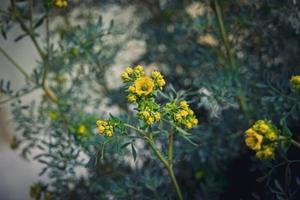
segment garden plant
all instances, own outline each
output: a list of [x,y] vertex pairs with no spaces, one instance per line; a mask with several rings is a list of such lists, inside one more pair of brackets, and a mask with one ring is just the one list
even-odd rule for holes
[[[53,0],[9,0],[7,8],[0,8],[0,27],[3,41],[12,39],[16,44],[25,39],[30,40],[39,56],[32,72],[4,48],[0,46],[0,53],[24,78],[25,84],[17,89],[1,73],[0,88],[0,109],[9,108],[15,131],[9,146],[29,162],[39,162],[43,169],[37,173],[41,177],[28,189],[31,199],[201,199],[207,200],[222,199],[300,199],[300,193],[300,120],[300,67],[299,63],[300,43],[300,2],[293,0],[280,1],[276,0],[225,0],[189,0],[155,0],[151,1],[123,0],[102,1],[98,0],[81,1]],[[128,24],[105,20],[100,13],[110,7],[118,8],[120,12],[132,12]],[[136,49],[127,47],[130,40],[141,41],[144,48],[136,59],[120,66],[116,63],[127,53],[136,54]],[[13,39],[11,32],[17,26],[19,35]],[[35,92],[39,95],[28,101],[24,98]]]

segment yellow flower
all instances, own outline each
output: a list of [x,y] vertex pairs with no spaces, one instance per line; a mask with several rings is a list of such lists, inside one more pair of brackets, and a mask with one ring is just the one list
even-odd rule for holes
[[68,1],[66,0],[54,0],[54,6],[56,6],[58,8],[66,8],[68,5]]
[[81,124],[78,129],[77,131],[79,135],[80,134],[82,136],[86,134],[87,130],[85,126],[86,125]]
[[182,101],[179,103],[182,108],[188,108],[189,106],[186,101]]
[[124,82],[127,82],[131,80],[131,79],[128,74],[127,72],[123,72],[121,75],[121,79],[122,78]]
[[182,117],[180,113],[176,113],[178,114],[175,114],[175,118],[178,122],[179,121],[183,118]]
[[267,133],[269,130],[269,126],[267,124],[263,123],[259,125],[259,129],[261,132],[262,133]]
[[156,71],[152,71],[152,75],[151,76],[154,80],[156,85],[162,89],[162,88],[165,84],[165,79],[164,81],[163,77],[160,72],[155,70]]
[[148,118],[150,115],[151,114],[147,111],[142,111],[141,114],[144,118]]
[[261,150],[256,153],[256,157],[260,159],[269,159],[274,157],[274,148],[273,148],[269,146],[266,147],[262,150]]
[[136,89],[136,93],[140,96],[144,95],[145,96],[146,96],[153,92],[154,84],[152,79],[148,77],[141,77],[137,79],[134,83]]
[[193,125],[197,125],[198,123],[198,119],[195,118],[191,120],[191,122]]
[[255,133],[252,135],[247,135],[246,139],[245,140],[246,145],[251,149],[254,150],[260,150],[261,148],[261,147],[263,140],[263,136],[259,134]]
[[152,72],[152,78],[154,79],[158,79],[162,78],[162,76],[160,72],[155,70],[153,71]]
[[134,70],[136,73],[140,73],[144,71],[143,67],[141,65],[137,65],[139,66],[136,66]]
[[135,103],[136,101],[136,96],[132,94],[129,94],[127,97],[129,102],[131,103]]
[[150,125],[154,123],[154,118],[152,117],[148,117],[146,121],[147,124]]
[[194,125],[190,122],[186,123],[185,126],[189,129],[191,129],[193,126]]
[[266,134],[266,138],[270,139],[269,140],[273,141],[277,138],[277,134],[274,132],[270,132]]
[[129,75],[131,75],[133,73],[133,69],[131,67],[127,67],[125,70],[125,72]]
[[111,122],[110,121],[98,120],[96,122],[98,130],[100,134],[104,134],[109,137],[112,137],[114,129],[114,128]]
[[190,109],[187,110],[187,111],[189,115],[194,115],[194,111]]
[[180,110],[179,112],[182,117],[186,117],[189,113],[185,110]]
[[128,92],[133,93],[135,92],[135,87],[133,86],[129,86],[128,88]]
[[108,137],[112,137],[112,131],[108,130],[106,133],[106,134]]
[[162,88],[165,84],[166,84],[164,79],[160,79],[156,81],[158,82],[157,83],[160,88],[161,90]]
[[245,131],[246,136],[250,137],[254,135],[255,134],[257,134],[256,130],[255,132],[252,128],[249,129]]
[[296,75],[298,76],[292,76],[290,80],[290,82],[293,88],[300,90],[300,75]]
[[161,117],[160,113],[158,112],[157,111],[154,115],[156,121],[159,121]]
[[100,133],[104,133],[105,129],[105,127],[103,126],[98,126],[98,130]]

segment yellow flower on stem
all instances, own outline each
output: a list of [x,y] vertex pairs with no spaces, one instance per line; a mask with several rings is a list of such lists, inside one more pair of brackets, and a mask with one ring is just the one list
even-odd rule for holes
[[292,76],[290,80],[290,82],[293,88],[299,90],[300,90],[300,75],[295,75],[297,76]]
[[134,93],[136,90],[134,86],[129,86],[127,91],[131,93]]
[[58,8],[66,8],[68,5],[68,1],[66,0],[54,0],[54,6],[56,6]]
[[260,159],[267,159],[274,158],[274,148],[270,147],[271,146],[266,146],[265,148],[261,150],[256,153],[256,157]]
[[262,145],[263,140],[263,136],[255,132],[253,134],[252,131],[250,135],[250,133],[247,134],[246,132],[246,137],[245,142],[248,147],[253,150],[260,150]]
[[142,73],[144,70],[142,66],[140,65],[139,65],[135,67],[134,71],[137,73]]
[[133,73],[133,69],[131,67],[127,67],[125,70],[125,72],[129,75],[131,75]]
[[136,97],[134,94],[129,94],[127,97],[128,101],[131,103],[135,103],[137,98]]
[[152,79],[148,77],[141,77],[137,79],[134,83],[136,89],[136,93],[140,96],[146,96],[152,93],[154,88],[154,84]]
[[131,79],[128,74],[127,72],[123,72],[121,75],[121,79],[122,78],[124,82],[127,82],[131,80]]
[[266,138],[272,141],[275,141],[273,140],[277,139],[277,134],[274,132],[270,132],[266,134]]
[[182,101],[179,103],[182,108],[187,109],[189,107],[186,101]]
[[158,112],[157,111],[154,115],[156,121],[159,121],[161,117],[160,113]]
[[81,124],[78,129],[77,131],[79,135],[84,136],[86,134],[87,130],[86,126],[82,124]]
[[152,75],[151,75],[154,80],[155,83],[161,90],[163,87],[166,83],[163,77],[159,71],[154,70],[153,72],[152,70]]
[[111,123],[110,121],[98,120],[96,122],[97,128],[100,134],[103,134],[109,137],[112,137],[114,129],[114,128]]

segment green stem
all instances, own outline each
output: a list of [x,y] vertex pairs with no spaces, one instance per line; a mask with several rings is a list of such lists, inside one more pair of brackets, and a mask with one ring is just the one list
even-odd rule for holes
[[179,200],[183,200],[183,197],[179,186],[176,179],[173,169],[172,165],[173,151],[173,139],[174,141],[173,133],[170,133],[169,136],[168,141],[169,139],[168,148],[168,160],[165,158],[156,146],[153,140],[152,135],[150,135],[146,133],[142,130],[131,125],[126,123],[124,123],[124,126],[136,131],[139,134],[147,141],[153,151],[156,156],[164,166],[167,170],[173,184],[175,188],[177,196]]
[[220,0],[214,0],[214,6],[217,19],[218,26],[222,41],[224,45],[226,52],[227,59],[228,59],[230,64],[233,78],[233,82],[238,86],[238,88],[236,96],[239,103],[241,109],[244,114],[246,119],[249,121],[249,117],[248,108],[246,101],[246,99],[238,83],[237,71],[238,69],[236,62],[234,53],[230,45],[227,33],[224,24],[222,14],[221,4]]
[[16,66],[16,69],[24,75],[26,79],[34,83],[35,83],[34,80],[32,80],[28,73],[10,56],[5,50],[0,47],[0,52],[12,63],[15,68]]
[[226,50],[226,53],[229,59],[233,73],[236,73],[237,69],[237,66],[234,58],[234,54],[231,48],[230,49],[229,40],[226,31],[223,21],[222,13],[221,8],[221,4],[219,0],[215,0],[214,2],[216,15],[217,17],[217,21],[221,36],[223,42]]
[[152,140],[148,138],[147,140],[150,145],[150,146],[159,160],[160,160],[167,170],[173,184],[175,188],[177,196],[179,200],[183,200],[183,197],[179,186],[174,173],[172,165],[165,159],[161,153],[157,148],[153,141],[154,140]]
[[49,28],[49,13],[47,8],[46,15],[46,38],[47,48],[47,52],[46,63],[42,79],[42,85],[45,85],[45,88],[47,83],[46,82],[49,69],[49,59],[50,45]]
[[170,165],[169,168],[167,168],[169,175],[171,178],[173,184],[176,190],[177,195],[179,200],[183,200],[183,197],[179,186],[176,179],[173,169]]
[[147,136],[146,135],[144,131],[129,124],[125,123],[124,122],[124,126],[134,130],[138,133],[143,137]]
[[169,141],[168,146],[168,153],[169,165],[172,166],[173,164],[173,150],[174,136],[173,132],[170,132],[168,138],[168,143]]
[[295,147],[300,148],[300,143],[292,139],[291,138],[291,142]]
[[[8,54],[5,50],[0,47],[0,51],[16,68],[20,72],[25,76],[25,78],[35,84],[37,84],[22,67]],[[42,85],[42,88],[46,94],[50,99],[51,100],[55,103],[59,102],[58,101],[57,97],[54,94],[49,88],[44,85]]]
[[20,26],[25,33],[28,34],[37,50],[39,54],[42,58],[45,58],[45,54],[39,45],[36,39],[34,33],[33,35],[33,30],[28,28],[21,17],[19,12],[16,8],[16,5],[15,0],[11,0],[12,10],[13,8],[12,12],[13,16],[17,18],[16,19],[20,25]]

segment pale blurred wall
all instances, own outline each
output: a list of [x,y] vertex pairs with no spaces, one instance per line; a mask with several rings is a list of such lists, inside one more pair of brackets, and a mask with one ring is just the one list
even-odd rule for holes
[[[0,200],[25,200],[30,199],[29,194],[29,186],[41,178],[38,174],[41,168],[40,164],[36,162],[28,162],[24,160],[19,156],[19,151],[15,152],[9,148],[9,141],[13,135],[18,135],[13,129],[13,122],[10,115],[9,104],[7,104],[0,112],[0,195]],[[13,41],[20,33],[20,28],[16,27],[9,32],[7,40],[0,37],[0,46],[10,55],[29,73],[31,73],[39,57],[30,39],[26,38],[16,43]],[[128,38],[127,42],[116,58],[116,63],[109,73],[111,79],[112,87],[116,87],[116,81],[118,81],[121,71],[130,63],[135,60],[145,52],[145,42]],[[105,8],[97,11],[96,17],[100,12],[103,17],[104,21],[108,22],[114,18],[116,26],[119,23],[131,24],[131,30],[126,34],[130,36],[130,32],[134,32],[139,21],[135,21],[136,26],[132,26],[133,22],[132,19],[135,8],[129,7],[126,9],[113,6],[109,9]],[[11,88],[18,89],[25,83],[25,79],[7,59],[0,53],[0,79],[9,80],[11,81]],[[28,94],[23,100],[38,99],[40,95],[40,92]],[[8,0],[0,0],[1,9],[5,9],[8,4]],[[39,34],[43,35],[43,29],[42,27]],[[112,78],[111,74],[115,74],[116,76]]]
[[[11,139],[11,135],[16,134],[13,130],[13,122],[10,120],[11,116],[9,113],[9,104],[7,104],[5,108],[1,110],[0,123],[0,196],[0,200],[25,200],[30,199],[28,191],[30,185],[38,179],[38,173],[41,167],[38,163],[34,162],[30,163],[20,158],[19,153],[11,150],[9,147],[9,139]],[[16,43],[12,40],[17,37],[19,32],[19,28],[14,28],[8,35],[7,41],[0,37],[0,46],[4,49],[19,63],[23,66],[26,71],[31,72],[35,63],[38,58],[38,55],[33,46],[30,40],[26,38]],[[11,88],[20,88],[25,83],[25,79],[3,55],[0,55],[0,79],[9,80],[11,81]],[[2,9],[6,8],[8,4],[8,0],[2,1],[0,3]],[[34,99],[34,96],[29,97]]]

